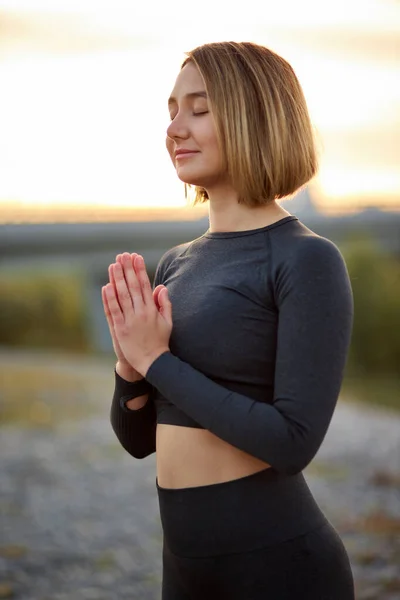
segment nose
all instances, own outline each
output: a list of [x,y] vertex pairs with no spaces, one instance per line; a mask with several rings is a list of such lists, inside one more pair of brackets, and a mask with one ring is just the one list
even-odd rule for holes
[[168,137],[172,139],[181,138],[187,138],[189,134],[188,127],[183,116],[178,114],[171,122],[167,129],[166,133]]

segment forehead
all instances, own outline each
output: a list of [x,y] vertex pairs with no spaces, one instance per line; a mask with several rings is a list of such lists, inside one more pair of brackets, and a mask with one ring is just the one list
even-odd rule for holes
[[178,101],[185,96],[189,94],[194,94],[198,92],[203,92],[204,96],[206,93],[204,82],[202,77],[197,67],[192,63],[187,63],[179,73],[174,86],[171,92],[168,104]]

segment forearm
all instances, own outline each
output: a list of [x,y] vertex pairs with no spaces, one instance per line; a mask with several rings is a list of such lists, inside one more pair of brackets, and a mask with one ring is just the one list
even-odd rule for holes
[[[156,416],[155,406],[148,394],[126,401],[130,391],[130,383],[144,378],[139,374],[134,374],[116,364],[115,371],[115,384],[110,413],[110,419],[112,427],[119,441],[124,449],[135,458],[143,458],[155,452]],[[124,374],[128,379],[123,378]]]
[[164,396],[206,429],[225,441],[271,465],[275,470],[288,474],[298,473],[307,466],[315,454],[323,438],[335,405],[336,393],[326,394],[324,411],[318,411],[318,407],[311,407],[314,412],[308,416],[296,414],[295,410],[291,409],[292,401],[283,398],[272,405],[259,402],[243,395],[229,390],[211,380],[202,373],[169,352],[163,355],[152,364],[146,376],[160,392]]
[[187,363],[181,360],[169,351],[153,362],[145,377],[158,389],[160,393],[197,422],[220,438],[267,463],[279,471],[289,473],[299,472],[310,459],[301,447],[301,438],[296,430],[296,424],[290,422],[273,406],[259,402],[223,387],[210,379]]

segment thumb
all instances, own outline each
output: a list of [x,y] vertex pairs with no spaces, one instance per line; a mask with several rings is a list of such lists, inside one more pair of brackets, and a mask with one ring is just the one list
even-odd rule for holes
[[167,287],[163,287],[159,293],[158,299],[160,306],[161,312],[164,318],[172,325],[172,304],[169,299]]

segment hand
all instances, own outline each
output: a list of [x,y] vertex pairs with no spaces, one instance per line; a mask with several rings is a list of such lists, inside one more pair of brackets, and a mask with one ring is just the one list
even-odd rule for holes
[[110,331],[113,330],[118,350],[122,352],[125,359],[133,368],[145,377],[147,371],[152,362],[162,353],[169,350],[169,341],[172,330],[172,306],[168,298],[167,288],[163,285],[157,286],[153,293],[142,256],[136,255],[133,260],[130,254],[124,253],[119,262],[109,265],[114,283],[108,284],[102,288],[110,314],[111,322]]
[[[123,377],[131,382],[142,378],[142,375],[132,367],[126,359],[119,345],[115,332],[107,297],[104,286],[102,289],[102,301],[107,322],[112,340],[113,346],[117,359],[117,367],[120,366],[123,372]],[[153,292],[153,297],[158,309],[161,309],[158,300],[158,294],[164,286],[158,285]],[[113,269],[110,265],[108,269],[110,282],[114,287],[116,296],[117,296],[117,292],[114,278]],[[116,257],[116,262],[122,263],[122,255],[119,253]],[[136,252],[131,254],[132,265],[134,266],[134,258],[139,255]]]
[[[134,370],[128,362],[125,357],[119,344],[116,336],[113,322],[110,309],[108,302],[107,296],[105,290],[105,286],[103,286],[101,290],[102,296],[102,300],[105,314],[111,337],[112,338],[113,348],[119,364],[129,369]],[[111,284],[115,287],[115,282],[114,278],[113,269],[109,265],[108,271]],[[132,263],[136,254],[132,256]],[[117,255],[117,262],[118,260],[121,255]]]

